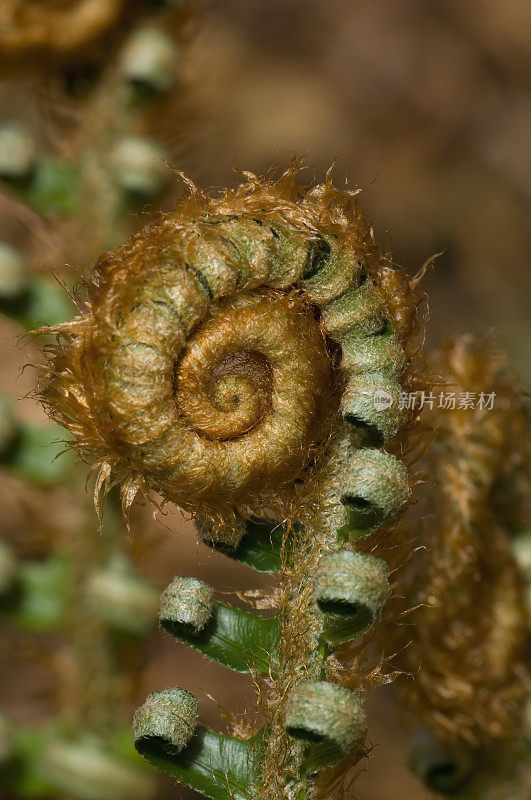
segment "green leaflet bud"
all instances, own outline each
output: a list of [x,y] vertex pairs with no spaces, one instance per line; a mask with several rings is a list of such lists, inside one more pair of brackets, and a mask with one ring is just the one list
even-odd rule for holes
[[115,562],[98,569],[89,576],[86,586],[86,593],[88,602],[93,612],[110,625],[133,634],[144,634],[152,627],[158,601],[158,589],[148,581],[136,574],[127,564]]
[[150,694],[143,705],[134,713],[133,728],[136,748],[140,750],[147,750],[151,747],[162,749],[170,754],[177,754],[186,747],[193,735],[198,719],[198,709],[197,700],[191,693],[177,687],[155,692]]
[[78,210],[80,183],[79,163],[66,161],[60,158],[42,157],[36,162],[29,184],[20,192],[25,202],[46,217],[68,217]]
[[61,794],[77,797],[81,800],[151,800],[157,788],[152,776],[125,760],[119,759],[110,753],[94,740],[88,739],[77,741],[56,740],[50,743],[44,750],[42,761],[42,770],[47,780],[58,788]]
[[337,748],[339,758],[362,744],[366,728],[366,720],[361,696],[341,686],[324,681],[302,681],[288,699],[286,714],[286,729],[291,736],[313,744],[332,745]]
[[29,273],[26,260],[24,254],[19,250],[6,242],[0,242],[0,300],[12,300],[18,297],[24,292],[28,285],[29,281]]
[[175,82],[178,50],[172,39],[157,30],[147,29],[139,29],[132,34],[125,48],[121,68],[124,78],[142,93],[151,93],[158,94],[168,91]]
[[211,225],[215,226],[224,242],[227,252],[231,254],[233,260],[241,274],[240,284],[245,286],[250,282],[258,280],[266,283],[271,267],[271,259],[273,251],[274,238],[271,226],[263,224],[261,220],[244,217],[232,217],[228,219],[209,220]]
[[10,122],[0,127],[0,177],[8,181],[20,181],[28,178],[35,164],[35,148],[34,141],[30,133],[22,126],[14,122]]
[[14,622],[22,628],[36,632],[54,631],[64,625],[69,601],[72,575],[70,557],[64,553],[56,553],[39,562],[21,558],[18,564],[15,584],[16,588],[6,605],[6,611]]
[[410,495],[407,467],[392,454],[374,449],[364,449],[355,452],[349,466],[349,471],[341,495],[341,503],[348,508],[351,514],[353,527],[368,532],[394,520],[400,515],[407,503]]
[[159,614],[159,621],[163,624],[168,623],[180,625],[190,628],[197,634],[203,629],[211,617],[213,608],[213,591],[211,587],[199,580],[189,577],[177,576],[164,590],[161,595],[161,602]]
[[192,273],[195,277],[199,290],[208,300],[217,299],[228,291],[232,293],[236,288],[238,281],[238,270],[234,261],[232,251],[226,247],[220,248],[216,230],[211,226],[198,224],[186,234],[183,244],[183,257],[185,262],[193,265]]
[[397,433],[403,423],[404,413],[399,407],[399,402],[402,389],[398,381],[388,374],[380,372],[368,372],[351,376],[347,384],[341,400],[341,411],[344,418],[354,430],[360,445],[380,447]]
[[325,303],[344,293],[354,281],[358,282],[362,269],[354,251],[347,245],[332,237],[325,237],[321,235],[310,243],[304,272],[301,283],[311,300],[319,304]]
[[270,256],[269,273],[269,279],[272,286],[284,286],[299,279],[303,265],[306,261],[308,250],[308,243],[301,234],[297,234],[277,225],[271,229],[276,244]]
[[367,320],[379,319],[382,325],[387,315],[381,295],[373,281],[369,280],[365,276],[361,283],[332,300],[323,307],[322,316],[327,332],[335,339],[356,326],[367,333]]
[[389,598],[388,569],[385,561],[372,555],[348,550],[343,550],[325,555],[320,562],[314,580],[314,594],[317,604],[327,617],[328,623],[325,635],[330,644],[336,644],[362,634],[369,630],[380,618]]
[[211,224],[216,227],[241,274],[238,284],[245,286],[262,282],[274,287],[284,287],[295,283],[300,277],[307,254],[308,244],[304,236],[279,225],[272,226],[259,219],[241,217],[218,221],[212,219]]
[[238,520],[233,527],[226,526],[220,530],[215,530],[213,526],[199,519],[195,519],[194,523],[199,536],[209,546],[234,550],[238,547],[243,537],[247,532],[247,527],[245,521]]
[[147,197],[153,197],[161,191],[168,180],[169,172],[163,162],[166,157],[165,151],[156,144],[141,137],[129,137],[122,140],[113,153],[113,165],[116,182],[122,189],[134,196]]
[[353,328],[336,337],[342,348],[342,367],[352,372],[360,373],[370,371],[384,371],[400,373],[404,367],[406,360],[405,353],[398,337],[393,331],[390,323],[385,323],[380,330],[376,330],[368,334],[358,328]]

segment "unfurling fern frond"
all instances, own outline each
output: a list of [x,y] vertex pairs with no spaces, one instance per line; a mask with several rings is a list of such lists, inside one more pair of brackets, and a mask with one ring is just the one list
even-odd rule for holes
[[204,541],[257,570],[281,573],[277,616],[268,619],[218,603],[207,584],[178,575],[162,595],[161,626],[210,658],[236,670],[260,676],[265,720],[263,728],[247,741],[219,735],[197,725],[197,703],[189,693],[177,688],[153,693],[135,716],[136,747],[158,766],[212,798],[308,798],[320,795],[318,772],[362,751],[366,725],[361,695],[335,682],[332,666],[334,648],[354,637],[367,636],[381,617],[390,594],[387,565],[381,557],[355,550],[356,539],[387,529],[401,514],[411,498],[407,467],[388,447],[407,420],[399,396],[410,379],[409,339],[416,330],[415,313],[419,302],[405,277],[381,253],[350,192],[337,190],[330,181],[305,189],[295,184],[296,163],[275,180],[246,173],[244,183],[213,200],[187,181],[190,195],[120,248],[99,258],[88,286],[88,304],[76,319],[55,328],[57,337],[42,384],[42,398],[52,417],[74,434],[79,452],[100,468],[96,488],[97,505],[113,481],[120,482],[125,515],[139,490],[153,490],[194,516]]

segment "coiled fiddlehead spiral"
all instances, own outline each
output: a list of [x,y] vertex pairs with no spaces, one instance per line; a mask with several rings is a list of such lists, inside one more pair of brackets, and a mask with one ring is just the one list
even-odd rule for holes
[[[208,656],[238,670],[269,675],[265,728],[246,750],[245,781],[235,767],[245,743],[189,727],[188,739],[181,738],[191,701],[181,689],[151,696],[136,716],[137,747],[181,780],[216,798],[203,778],[194,783],[190,775],[190,751],[204,753],[214,775],[218,758],[232,797],[317,797],[316,772],[363,745],[365,721],[360,695],[327,680],[327,659],[336,644],[369,631],[381,615],[389,592],[386,563],[372,555],[354,552],[352,541],[394,521],[406,506],[410,493],[406,466],[383,448],[405,422],[398,399],[408,360],[405,348],[415,325],[416,298],[405,277],[382,256],[349,191],[338,191],[330,181],[305,190],[295,184],[295,163],[276,180],[245,174],[246,183],[212,200],[189,182],[190,195],[125,245],[99,259],[88,287],[88,304],[76,319],[58,328],[41,396],[51,415],[75,435],[79,451],[99,465],[96,498],[112,479],[120,482],[125,513],[139,489],[152,489],[195,516],[201,537],[258,570],[282,572],[278,617],[267,620],[217,603],[202,583],[178,576],[162,597],[161,625]],[[283,528],[263,522],[262,517],[283,521]]]

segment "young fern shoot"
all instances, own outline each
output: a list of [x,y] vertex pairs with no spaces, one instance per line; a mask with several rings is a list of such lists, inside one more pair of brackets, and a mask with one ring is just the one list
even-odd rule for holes
[[179,687],[152,693],[135,715],[136,748],[155,764],[210,798],[308,799],[323,796],[319,772],[363,750],[366,728],[362,696],[337,682],[332,665],[337,645],[368,634],[384,610],[390,593],[387,564],[382,558],[356,550],[356,539],[391,526],[409,503],[410,489],[407,467],[388,447],[406,421],[399,399],[409,372],[408,342],[415,328],[416,297],[405,275],[383,257],[350,191],[336,189],[330,180],[307,189],[296,185],[297,164],[293,164],[277,179],[245,173],[243,184],[213,200],[187,180],[190,194],[124,245],[98,259],[88,286],[88,302],[74,320],[59,326],[40,394],[50,415],[74,435],[79,452],[100,470],[96,485],[97,509],[112,482],[119,482],[125,516],[138,491],[154,490],[195,517],[200,537],[255,570],[281,573],[277,615],[269,619],[216,602],[211,587],[194,579],[178,575],[161,596],[161,626],[207,656],[235,670],[262,677],[264,727],[248,740],[218,735],[198,725],[197,700]]

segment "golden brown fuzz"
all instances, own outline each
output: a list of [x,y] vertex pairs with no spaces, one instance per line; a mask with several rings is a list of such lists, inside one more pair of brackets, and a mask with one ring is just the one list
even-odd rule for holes
[[19,55],[34,52],[43,52],[57,54],[73,53],[77,48],[91,42],[111,27],[122,14],[124,7],[124,0],[29,0],[3,0],[0,12],[0,45],[7,55]]
[[[494,408],[452,409],[434,409],[428,416],[437,436],[427,458],[433,514],[428,525],[425,550],[417,560],[409,595],[412,604],[424,604],[415,617],[412,646],[405,651],[406,665],[416,678],[403,684],[410,707],[442,741],[461,739],[473,744],[515,733],[515,710],[525,691],[522,662],[526,639],[526,613],[520,576],[508,544],[512,524],[522,524],[526,514],[521,495],[530,476],[524,476],[529,423],[520,389],[503,374],[504,358],[489,345],[466,336],[444,344],[435,363],[441,375],[449,379],[441,388],[448,392],[495,393]],[[509,493],[513,501],[510,511],[498,498]]]
[[[257,536],[254,515],[281,523],[280,584],[275,596],[279,634],[269,675],[260,685],[264,716],[264,735],[254,795],[266,800],[299,796],[318,798],[323,787],[305,764],[307,742],[328,741],[325,765],[342,763],[331,779],[338,786],[346,785],[363,749],[366,727],[361,692],[390,680],[380,664],[365,668],[372,629],[379,624],[391,591],[387,560],[356,549],[358,540],[378,530],[388,540],[383,555],[395,548],[388,530],[407,506],[411,493],[407,467],[400,459],[410,446],[399,434],[411,415],[401,405],[401,392],[416,382],[411,360],[419,300],[406,276],[382,255],[350,191],[335,189],[329,173],[325,182],[309,188],[296,185],[296,161],[277,178],[245,174],[241,185],[211,199],[185,178],[190,194],[124,245],[98,259],[87,285],[88,297],[76,319],[56,327],[40,394],[51,416],[73,434],[78,451],[99,469],[95,492],[97,507],[113,481],[120,482],[125,515],[138,490],[151,489],[195,516],[200,537],[234,555],[245,536]],[[140,751],[160,722],[161,696],[152,694],[137,713],[136,736]],[[177,622],[197,585],[179,577],[169,592]],[[364,641],[363,654],[342,670],[334,649],[352,638]],[[163,702],[181,703],[181,689],[164,694]]]
[[[112,476],[121,483],[125,511],[139,489],[149,487],[196,516],[219,522],[233,519],[235,509],[247,516],[273,504],[284,520],[296,494],[296,479],[311,465],[339,417],[339,390],[346,374],[382,369],[401,370],[405,362],[401,343],[410,335],[414,305],[393,315],[391,303],[412,293],[401,274],[384,263],[369,228],[352,202],[351,192],[335,190],[330,180],[306,191],[295,185],[295,163],[277,180],[247,176],[247,182],[213,200],[187,181],[191,194],[120,248],[99,258],[87,285],[88,301],[77,318],[54,329],[58,343],[50,348],[50,364],[41,394],[51,415],[74,434],[79,451],[100,467],[97,494]],[[362,331],[355,360],[338,370],[338,345],[344,329]],[[387,299],[384,287],[391,272],[395,276]]]

